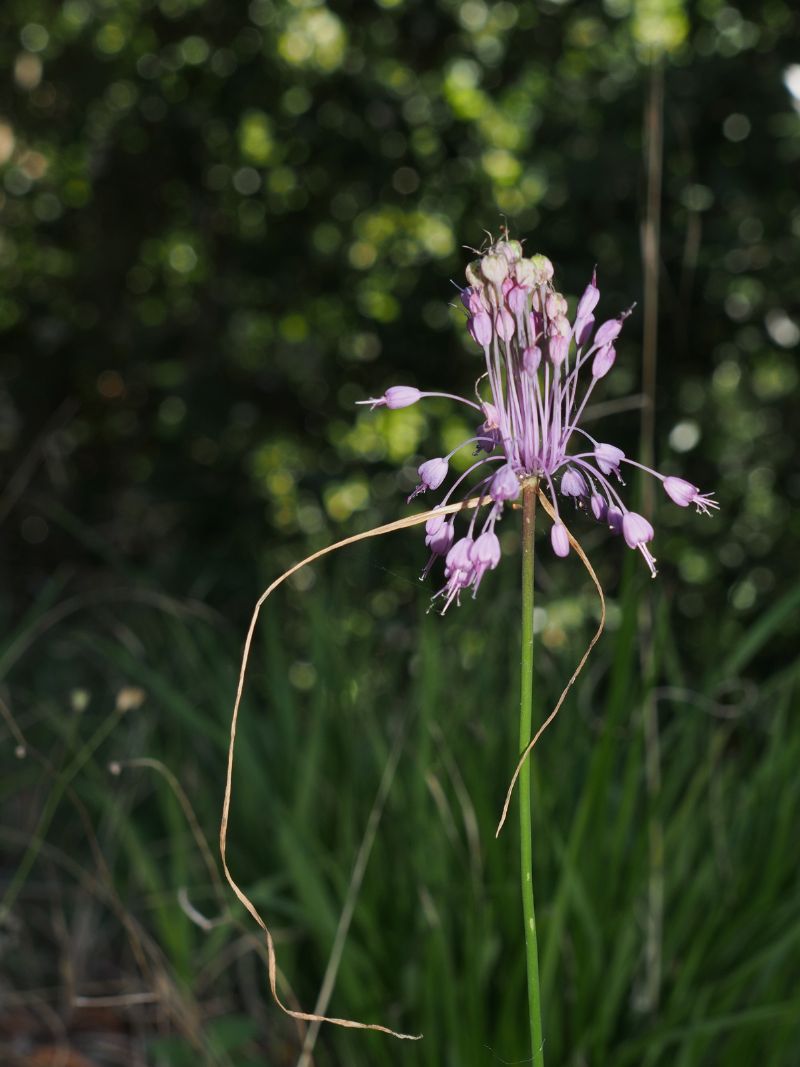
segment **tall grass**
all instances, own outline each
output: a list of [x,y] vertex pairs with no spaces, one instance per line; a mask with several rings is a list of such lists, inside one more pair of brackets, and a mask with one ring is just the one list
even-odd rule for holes
[[[426,1035],[414,1047],[377,1035],[323,1027],[313,1057],[318,1066],[398,1064],[463,1067],[521,1060],[529,1054],[514,834],[493,832],[516,755],[516,568],[501,568],[473,602],[443,619],[427,615],[420,587],[374,566],[381,552],[363,545],[316,571],[311,589],[280,591],[258,631],[238,748],[228,857],[235,875],[275,927],[284,999],[312,1009],[348,892],[351,872],[392,747],[402,750],[338,967],[330,1011]],[[798,664],[759,679],[758,657],[800,596],[791,589],[738,647],[704,649],[705,673],[689,678],[663,590],[628,572],[607,632],[562,713],[534,752],[534,840],[547,1062],[567,1065],[781,1067],[800,1062],[800,916],[796,816],[800,802],[800,731],[796,721]],[[217,621],[163,602],[95,604],[41,627],[58,591],[1,648],[4,698],[31,748],[16,760],[10,732],[2,784],[3,891],[14,888],[9,931],[16,948],[4,965],[18,992],[56,985],[65,950],[76,965],[70,995],[94,995],[104,988],[154,993],[152,1009],[130,1008],[152,1064],[295,1064],[303,1034],[270,1003],[257,933],[204,859],[198,836],[215,841],[222,793],[225,743],[241,634]],[[592,631],[592,591],[564,594],[555,586],[541,597],[536,720],[547,712]],[[647,800],[640,714],[648,683],[639,676],[636,623],[642,588],[655,602],[655,690],[661,728],[663,784],[657,799]],[[643,1010],[649,865],[647,820],[656,814],[663,826],[665,884],[660,1003]],[[134,685],[147,693],[142,707],[115,711],[119,688]],[[56,905],[64,916],[67,949],[48,934],[46,917]],[[38,824],[42,833],[22,882],[13,881]],[[92,694],[87,710],[75,712],[69,694],[78,687]]]

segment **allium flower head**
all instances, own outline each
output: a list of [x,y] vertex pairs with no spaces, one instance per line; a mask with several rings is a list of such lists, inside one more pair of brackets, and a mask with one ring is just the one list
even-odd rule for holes
[[[435,596],[443,599],[443,612],[469,588],[474,595],[487,570],[494,570],[501,557],[495,527],[507,503],[516,500],[524,483],[537,482],[549,495],[556,518],[551,533],[551,547],[558,558],[569,554],[569,538],[559,516],[559,495],[573,500],[586,515],[605,525],[641,555],[655,577],[655,559],[648,546],[655,536],[649,520],[629,510],[616,487],[622,482],[621,467],[627,463],[662,481],[667,497],[682,508],[692,504],[707,515],[719,505],[687,480],[654,471],[631,459],[613,444],[598,441],[579,424],[596,385],[614,368],[617,342],[631,308],[594,326],[600,298],[596,270],[578,302],[571,322],[566,298],[555,288],[553,264],[544,255],[524,256],[521,243],[505,238],[491,244],[466,270],[468,285],[460,292],[470,336],[482,350],[485,363],[476,400],[449,393],[428,393],[400,385],[364,403],[400,409],[428,396],[444,396],[468,406],[476,412],[476,433],[459,447],[474,445],[477,459],[449,488],[440,503],[447,504],[458,489],[465,497],[478,495],[486,501],[472,512],[465,537],[454,539],[454,519],[435,516],[426,526],[426,543],[431,552],[425,575],[438,558],[444,557],[446,582]],[[419,468],[420,483],[413,496],[444,484],[454,450],[447,456],[426,461]]]

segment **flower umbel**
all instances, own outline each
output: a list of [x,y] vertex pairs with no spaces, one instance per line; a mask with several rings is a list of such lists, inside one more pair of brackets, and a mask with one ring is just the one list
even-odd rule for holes
[[[446,582],[433,598],[443,598],[443,613],[468,588],[475,594],[487,570],[497,567],[501,550],[494,530],[506,502],[516,500],[524,483],[535,480],[548,493],[556,516],[550,543],[559,558],[569,554],[569,541],[559,519],[559,493],[642,554],[652,575],[656,576],[655,559],[648,546],[655,534],[649,520],[628,509],[617,489],[623,464],[633,466],[660,480],[669,499],[683,508],[693,503],[699,512],[708,514],[719,505],[687,480],[661,474],[629,458],[615,445],[597,440],[579,424],[597,383],[612,370],[616,357],[616,341],[632,308],[596,326],[595,313],[600,297],[595,271],[569,321],[567,299],[553,285],[553,265],[543,254],[524,258],[521,243],[504,238],[490,245],[466,270],[468,284],[461,293],[470,335],[483,350],[486,368],[476,386],[476,400],[441,392],[421,392],[411,387],[393,386],[381,397],[364,402],[374,406],[405,407],[427,396],[447,397],[474,409],[480,418],[473,441],[479,459],[453,483],[441,502],[446,504],[472,473],[476,480],[465,496],[481,495],[486,502],[472,513],[466,535],[455,540],[453,515],[427,530],[426,543],[431,553],[424,575],[439,557],[444,557]],[[420,483],[412,497],[444,484],[450,456],[429,460],[419,467]]]

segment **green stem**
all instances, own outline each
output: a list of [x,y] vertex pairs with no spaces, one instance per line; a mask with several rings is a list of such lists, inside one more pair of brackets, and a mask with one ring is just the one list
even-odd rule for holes
[[[533,1067],[544,1067],[537,937],[534,905],[532,859],[531,790],[531,758],[524,763],[519,775],[521,887],[525,932],[529,1016]],[[521,753],[528,746],[532,733],[534,575],[534,531],[538,483],[534,480],[523,485],[522,550],[521,684],[519,745]]]

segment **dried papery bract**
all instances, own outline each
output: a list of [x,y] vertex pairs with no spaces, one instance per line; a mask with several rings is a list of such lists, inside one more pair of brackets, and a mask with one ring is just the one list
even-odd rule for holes
[[262,607],[276,589],[295,573],[325,556],[356,543],[450,516],[458,511],[475,509],[483,503],[481,496],[473,498],[404,518],[348,537],[317,551],[286,570],[261,594],[254,608],[244,645],[235,700],[231,721],[225,787],[220,832],[220,851],[225,878],[237,897],[264,933],[268,957],[268,975],[271,994],[277,1005],[292,1018],[312,1022],[327,1022],[343,1027],[378,1031],[403,1040],[418,1040],[422,1036],[401,1033],[383,1025],[321,1015],[289,1009],[282,1001],[277,991],[277,963],[274,942],[269,927],[253,902],[233,877],[227,860],[228,830],[231,801],[236,739],[241,704],[254,633]]

